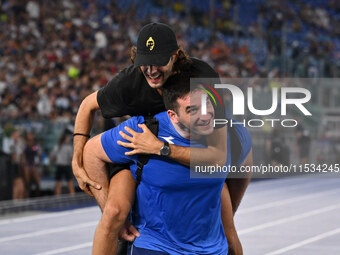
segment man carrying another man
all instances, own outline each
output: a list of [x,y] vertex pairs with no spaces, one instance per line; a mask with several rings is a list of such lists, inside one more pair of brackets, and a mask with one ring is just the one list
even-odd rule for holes
[[[218,74],[206,63],[194,58],[189,58],[183,50],[178,47],[175,35],[169,27],[163,24],[151,23],[142,28],[138,37],[137,48],[133,48],[131,57],[135,65],[124,69],[111,80],[104,88],[90,95],[82,102],[76,118],[74,140],[74,156],[72,162],[73,171],[81,189],[90,194],[97,192],[96,198],[103,212],[102,222],[113,221],[118,225],[123,223],[127,215],[127,208],[131,208],[130,199],[124,199],[135,192],[134,184],[129,177],[115,169],[109,172],[110,185],[102,186],[97,183],[108,183],[108,177],[105,173],[105,165],[93,165],[85,170],[83,166],[83,149],[92,125],[94,112],[100,108],[104,117],[108,118],[126,115],[137,116],[135,115],[151,116],[165,110],[161,94],[163,84],[172,82],[167,80],[176,73],[187,72],[197,77],[212,78],[218,78]],[[207,148],[190,148],[173,144],[167,144],[153,136],[153,134],[143,125],[143,133],[137,133],[138,137],[133,140],[134,150],[127,153],[131,155],[136,153],[159,154],[164,146],[167,150],[163,155],[186,165],[195,164],[215,164],[224,165],[227,157],[227,127],[221,127],[214,130],[212,134],[207,137]],[[224,187],[222,193],[232,201],[233,211],[235,212],[248,184],[249,179],[233,180]],[[94,249],[110,244],[112,239],[106,224],[100,223],[97,228],[94,243]],[[241,254],[242,249],[237,237],[234,233],[228,233],[230,246],[237,251],[236,254]],[[225,118],[225,112],[214,113],[221,118]],[[228,214],[225,221],[223,211],[222,218],[223,222],[228,222]],[[224,225],[226,234],[228,229],[233,227]],[[127,165],[119,169],[126,169]],[[221,206],[224,208],[224,199]]]
[[[133,210],[133,222],[140,232],[140,236],[136,238],[130,249],[130,254],[217,254],[228,254],[228,244],[221,218],[221,194],[227,173],[221,173],[214,177],[190,178],[190,168],[164,156],[152,155],[149,161],[144,167],[142,175],[142,180],[136,191],[136,203]],[[162,140],[171,136],[173,143],[182,146],[205,147],[206,139],[213,131],[213,120],[216,113],[209,99],[207,103],[207,114],[201,116],[201,99],[204,92],[199,85],[190,92],[190,79],[182,74],[169,77],[172,86],[163,86],[163,96],[165,105],[168,110],[154,116],[159,122],[158,138]],[[141,126],[145,120],[142,116],[132,118],[115,128],[103,133],[92,139],[86,145],[84,151],[84,169],[90,169],[94,165],[103,165],[107,162],[122,163],[129,163],[131,172],[124,170],[118,173],[132,180],[136,177],[138,155],[125,155],[129,150],[117,144],[125,141],[119,135],[124,129],[142,131]],[[247,158],[251,157],[251,140],[248,132],[243,126],[239,126],[237,132],[243,147],[243,152],[240,156],[240,162],[244,162]],[[223,222],[234,229],[233,218],[230,196],[225,196],[224,201],[227,205],[222,210],[230,222]],[[133,203],[133,194],[123,194],[132,206]],[[227,165],[230,165],[230,143],[228,142],[228,148]],[[112,228],[111,232],[119,232],[118,228]],[[95,181],[97,176],[91,176]],[[99,193],[94,190],[95,196]],[[103,217],[106,217],[104,208]]]

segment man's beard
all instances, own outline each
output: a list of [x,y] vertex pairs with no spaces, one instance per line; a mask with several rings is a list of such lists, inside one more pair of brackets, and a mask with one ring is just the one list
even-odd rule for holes
[[178,126],[181,130],[190,134],[190,128],[186,127],[183,123],[179,122],[178,121]]

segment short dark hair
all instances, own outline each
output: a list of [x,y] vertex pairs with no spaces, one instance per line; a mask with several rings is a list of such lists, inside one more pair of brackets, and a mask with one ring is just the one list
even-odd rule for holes
[[180,72],[182,73],[175,74],[169,77],[166,82],[163,86],[162,89],[162,93],[164,104],[167,110],[172,110],[176,112],[177,114],[178,106],[177,99],[180,98],[184,98],[193,88],[198,86],[200,84],[190,84],[190,78],[193,78],[190,72]]

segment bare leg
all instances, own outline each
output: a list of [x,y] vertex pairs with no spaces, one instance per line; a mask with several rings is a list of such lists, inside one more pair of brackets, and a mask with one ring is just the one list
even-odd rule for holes
[[30,193],[30,168],[27,166],[26,165],[23,169],[23,176],[25,188],[25,197],[29,197]]
[[62,181],[58,180],[56,181],[55,194],[56,195],[60,195],[61,193],[61,182]]
[[25,187],[24,180],[20,177],[18,181],[19,183],[20,189],[19,187],[18,199],[24,199],[25,197]]
[[98,254],[103,255],[110,254],[115,255],[118,247],[118,235],[124,224],[133,202],[135,191],[135,182],[130,170],[123,170],[116,174],[111,180],[109,186],[105,163],[108,159],[100,143],[100,136],[97,136],[89,141],[84,148],[84,153],[83,157],[84,161],[84,167],[89,177],[102,186],[102,190],[90,189],[96,199],[103,212],[102,217],[97,227],[94,238],[93,247],[93,254],[96,255]]
[[[91,191],[102,211],[103,211],[106,203],[108,194],[109,184],[105,162],[103,158],[102,153],[106,155],[101,145],[100,136],[96,136],[87,142],[84,148],[83,156],[83,160],[84,168],[89,177],[90,178],[102,186],[103,187],[99,190],[92,188],[90,188]],[[106,162],[108,162],[108,158]]]
[[32,169],[31,175],[32,173],[33,180],[36,186],[36,192],[35,190],[36,194],[35,195],[39,196],[40,194],[40,177],[38,172],[37,167],[34,166]]
[[236,231],[233,219],[233,214],[231,201],[229,191],[227,186],[225,182],[221,194],[221,216],[225,234],[228,241],[229,249],[228,254],[233,255],[241,255],[243,254],[242,247]]
[[123,226],[133,203],[135,191],[135,182],[131,173],[130,170],[122,170],[113,177],[110,183],[108,198],[107,202],[104,209],[102,217],[97,227],[94,238],[93,247],[93,255],[97,255],[110,254],[115,255],[117,251],[118,247],[118,242],[119,232]]
[[24,192],[25,188],[24,183],[21,177],[18,177],[14,179],[13,184],[13,199],[23,199],[24,197]]
[[67,183],[68,189],[70,194],[74,194],[75,193],[74,189],[73,180],[71,179],[72,180],[68,180]]

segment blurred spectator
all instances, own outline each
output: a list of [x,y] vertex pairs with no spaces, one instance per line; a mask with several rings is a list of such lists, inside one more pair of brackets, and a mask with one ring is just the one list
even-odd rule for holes
[[50,158],[51,156],[51,162],[56,165],[56,173],[55,177],[56,183],[55,192],[56,196],[61,194],[61,183],[63,176],[66,180],[69,193],[72,194],[74,193],[73,176],[71,164],[72,157],[73,153],[73,149],[70,143],[70,137],[65,132],[59,139],[58,144],[54,148],[51,153]]
[[269,159],[269,163],[274,166],[281,165],[288,165],[290,162],[290,157],[289,159],[290,154],[289,147],[288,147],[282,134],[278,128],[274,128],[274,129],[271,136],[269,140],[267,140],[266,149],[267,154]]
[[[305,2],[289,1],[284,3],[280,1],[255,1],[252,5],[235,1],[216,1],[214,13],[209,11],[210,5],[201,0],[185,4],[179,1],[148,1],[153,7],[172,13],[168,16],[162,15],[160,19],[148,5],[130,3],[122,7],[123,0],[101,2],[87,0],[73,1],[4,0],[0,6],[0,113],[3,120],[53,118],[57,114],[63,118],[64,111],[72,112],[70,122],[73,121],[81,100],[87,95],[103,86],[121,69],[130,63],[127,52],[136,41],[138,28],[154,19],[170,24],[174,27],[180,43],[190,55],[200,58],[212,65],[224,77],[239,77],[266,76],[273,68],[279,68],[279,76],[287,74],[280,64],[283,53],[291,57],[292,64],[289,69],[290,75],[313,76],[331,75],[334,70],[330,62],[340,54],[335,52],[331,36],[337,32],[335,24],[330,30],[330,24],[340,23],[331,13],[339,12],[339,4],[335,1],[330,1],[315,8]],[[293,40],[287,40],[284,53],[282,38],[284,25],[286,29],[286,37],[296,36],[297,31],[301,35]],[[252,46],[255,38],[268,41],[264,49]],[[213,31],[209,31],[210,25],[209,18],[213,18],[215,22]],[[61,111],[52,112],[55,106]],[[148,16],[140,15],[144,11]],[[308,58],[304,58],[304,51]]]
[[301,164],[305,164],[309,162],[309,158],[311,142],[310,132],[306,129],[305,129],[301,124],[297,126],[296,131],[297,145],[298,145],[300,161]]
[[47,94],[46,93],[47,90],[43,88],[39,90],[39,99],[37,103],[37,109],[40,116],[49,117],[52,110],[51,102],[50,101]]
[[25,187],[23,175],[23,169],[22,158],[24,146],[24,143],[21,138],[18,130],[16,130],[12,133],[11,138],[11,146],[10,146],[12,162],[13,172],[13,199],[21,199],[25,198],[26,194],[25,193]]
[[39,165],[40,167],[41,161],[41,151],[40,146],[37,142],[34,134],[30,132],[26,134],[26,146],[23,153],[24,178],[25,182],[26,190],[28,194],[31,194],[31,181],[32,179],[35,186],[35,190],[33,194],[36,196],[40,195],[40,176],[38,170]]
[[26,7],[26,11],[27,11],[30,18],[33,19],[37,19],[35,20],[39,19],[40,15],[40,9],[39,2],[36,0],[30,0],[32,1],[28,1]]
[[7,125],[4,132],[5,136],[3,140],[3,144],[2,148],[5,153],[10,156],[11,160],[11,169],[12,173],[11,175],[13,179],[13,184],[12,199],[22,199],[26,197],[25,191],[25,187],[23,175],[23,168],[22,159],[23,151],[25,146],[24,142],[20,136],[20,132],[13,126]]

